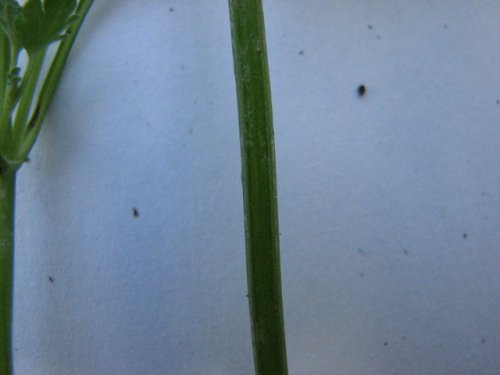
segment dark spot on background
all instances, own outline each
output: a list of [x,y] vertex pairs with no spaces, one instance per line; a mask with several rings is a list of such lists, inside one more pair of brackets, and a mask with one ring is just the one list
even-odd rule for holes
[[467,239],[468,235],[467,233],[464,233],[463,236],[464,239]]
[[408,250],[406,249],[403,250],[404,255],[408,256],[409,254]]
[[384,346],[388,346],[388,342],[387,341],[383,343]]
[[169,12],[173,12],[174,10],[173,6],[172,8],[171,6],[169,9]]
[[139,212],[137,208],[134,207],[132,208],[133,216],[137,218],[138,216],[139,218]]
[[484,339],[483,337],[481,340],[481,343],[485,343],[486,341],[485,337]]
[[53,283],[54,281],[53,277],[52,276],[48,276],[48,278],[49,282]]
[[359,84],[357,91],[359,96],[363,96],[365,95],[367,90],[366,89],[365,85],[361,84],[360,86]]
[[373,27],[370,23],[368,26],[368,29],[373,29]]
[[299,53],[299,55],[304,55],[304,50],[300,50]]

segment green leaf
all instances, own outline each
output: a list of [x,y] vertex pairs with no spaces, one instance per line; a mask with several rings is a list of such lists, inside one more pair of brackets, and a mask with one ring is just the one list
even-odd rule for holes
[[12,39],[12,37],[15,33],[14,21],[21,15],[22,9],[16,1],[12,0],[0,0],[0,27],[9,38]]
[[47,47],[49,44],[62,38],[67,29],[75,19],[73,13],[77,4],[77,0],[44,0],[28,0],[22,8],[15,0],[0,0],[0,26],[11,40],[31,54]]

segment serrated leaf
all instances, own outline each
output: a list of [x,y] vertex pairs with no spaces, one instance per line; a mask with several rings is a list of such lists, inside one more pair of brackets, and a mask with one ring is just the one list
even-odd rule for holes
[[18,3],[12,0],[0,0],[0,24],[10,39],[26,50],[30,54],[46,47],[51,43],[62,38],[68,27],[74,20],[73,13],[77,4],[77,0],[45,0],[42,4],[42,0],[29,0],[21,8]]

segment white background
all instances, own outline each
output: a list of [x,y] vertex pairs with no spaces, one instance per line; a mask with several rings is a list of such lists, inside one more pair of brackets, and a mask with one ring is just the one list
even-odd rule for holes
[[[468,1],[464,0],[310,1],[266,1],[265,9],[275,120],[285,313],[290,374],[297,375],[485,375],[500,374],[500,248],[500,2],[492,0]],[[24,165],[18,177],[15,300],[15,366],[18,375],[199,375],[250,375],[253,371],[246,288],[239,141],[227,1],[175,0],[97,0],[79,38],[30,163]],[[359,84],[366,84],[367,94],[359,98],[356,91]]]

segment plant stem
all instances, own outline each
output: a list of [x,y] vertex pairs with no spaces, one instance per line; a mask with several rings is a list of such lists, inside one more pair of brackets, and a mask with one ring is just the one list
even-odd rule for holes
[[3,104],[6,93],[7,87],[7,78],[10,66],[9,64],[10,56],[10,46],[9,41],[6,35],[0,30],[0,104]]
[[2,112],[6,109],[4,104],[7,93],[8,75],[10,68],[10,44],[8,39],[6,35],[0,30],[0,153],[2,149],[7,135],[10,130],[10,124],[4,118]]
[[14,212],[15,190],[15,177],[16,173],[14,169],[4,168],[0,163],[0,269],[0,369],[0,374],[5,375],[11,375],[13,370],[12,355],[12,312],[13,290],[13,274],[14,256],[13,252],[14,244]]
[[46,50],[41,51],[29,56],[28,66],[20,88],[20,100],[18,105],[13,128],[13,144],[16,145],[20,144],[24,136],[25,131],[32,104],[36,91],[37,84],[38,84],[46,52]]
[[229,0],[233,51],[239,114],[241,151],[242,157],[242,175],[245,221],[248,291],[252,329],[255,373],[259,375],[287,375],[287,366],[280,269],[278,217],[275,157],[270,85],[265,38],[263,10],[261,0]]

